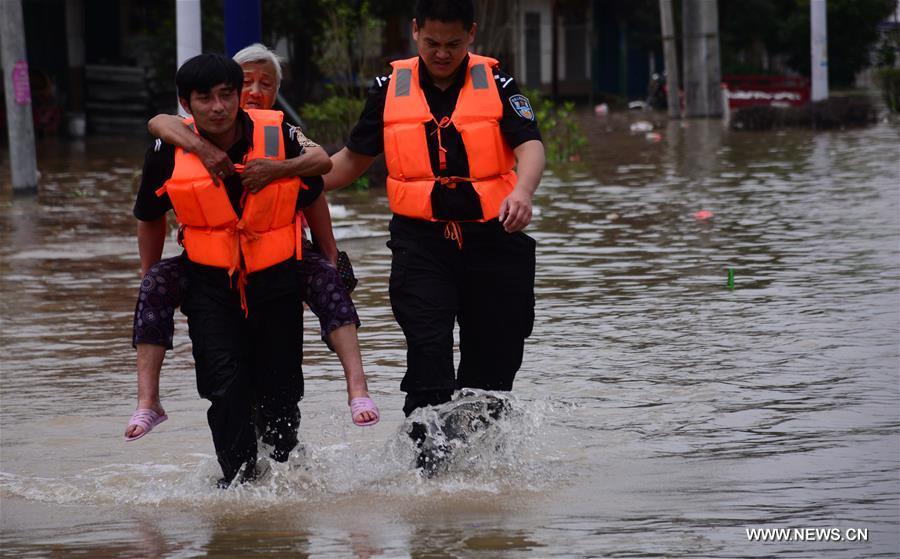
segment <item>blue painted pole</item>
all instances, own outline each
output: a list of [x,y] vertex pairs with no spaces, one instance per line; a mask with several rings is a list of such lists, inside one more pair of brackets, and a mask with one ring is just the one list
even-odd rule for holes
[[232,56],[243,48],[257,42],[261,42],[261,7],[260,0],[224,0],[225,27],[225,44],[227,55]]

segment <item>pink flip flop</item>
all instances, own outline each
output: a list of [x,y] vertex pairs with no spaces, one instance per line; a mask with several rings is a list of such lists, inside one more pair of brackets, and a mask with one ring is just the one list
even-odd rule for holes
[[152,431],[159,424],[168,419],[167,414],[160,414],[151,409],[138,409],[133,414],[129,422],[127,427],[134,425],[141,427],[143,430],[141,434],[131,437],[125,436],[125,441],[128,442],[139,439]]
[[[359,426],[370,426],[378,423],[380,417],[379,410],[371,398],[368,397],[352,398],[350,404],[353,423]],[[374,419],[367,421],[358,421],[357,418],[361,413],[367,411],[372,412],[376,415]]]

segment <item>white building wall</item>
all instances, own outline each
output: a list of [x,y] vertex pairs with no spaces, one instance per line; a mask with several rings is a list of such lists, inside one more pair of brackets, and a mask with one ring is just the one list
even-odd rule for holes
[[[553,40],[552,17],[552,2],[548,0],[519,0],[516,15],[517,19],[515,29],[518,36],[516,43],[518,50],[516,57],[517,79],[524,83],[527,70],[525,16],[526,12],[535,12],[540,14],[541,22],[540,38],[541,44],[541,85],[550,85],[552,81]],[[562,16],[557,20],[558,48],[557,64],[558,78],[561,82],[566,79],[566,42],[564,22]],[[584,18],[584,24],[587,30],[583,47],[585,51],[585,75],[590,77],[592,69],[591,32],[593,19],[592,14],[592,6],[588,2],[588,8]]]
[[552,17],[551,3],[547,0],[519,0],[518,27],[520,51],[517,56],[517,68],[521,68],[517,78],[524,85],[527,73],[526,40],[525,14],[529,12],[535,12],[540,14],[541,70],[541,84],[550,84],[552,77],[552,29],[550,24]]

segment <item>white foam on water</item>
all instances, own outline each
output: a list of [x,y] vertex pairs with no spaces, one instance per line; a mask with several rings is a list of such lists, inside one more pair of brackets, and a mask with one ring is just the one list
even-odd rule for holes
[[[166,462],[133,464],[121,463],[109,464],[61,478],[40,477],[0,472],[0,495],[47,503],[139,505],[195,510],[242,510],[289,504],[331,503],[336,499],[373,497],[393,499],[438,495],[497,494],[510,490],[537,491],[564,481],[567,475],[561,465],[566,459],[552,449],[550,436],[543,431],[548,422],[555,422],[568,412],[566,406],[548,401],[526,401],[510,397],[512,410],[487,428],[470,433],[467,444],[455,446],[453,455],[435,477],[427,479],[415,468],[416,450],[407,433],[409,422],[405,422],[385,443],[363,447],[346,441],[327,443],[341,438],[326,429],[316,435],[321,441],[302,440],[286,464],[265,459],[271,468],[260,480],[222,490],[215,487],[215,481],[221,474],[215,456],[199,453],[160,457]],[[410,420],[434,418],[438,412],[431,408],[417,411]],[[260,447],[260,456],[266,456],[268,448]]]
[[334,226],[333,231],[336,241],[348,241],[358,239],[366,239],[385,236],[384,232],[374,230],[363,225],[352,224],[350,225]]

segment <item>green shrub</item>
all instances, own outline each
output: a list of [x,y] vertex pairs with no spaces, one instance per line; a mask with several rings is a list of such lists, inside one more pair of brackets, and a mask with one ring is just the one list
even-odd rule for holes
[[851,96],[836,96],[820,101],[809,103],[801,107],[752,106],[739,109],[735,112],[730,121],[732,128],[740,130],[767,130],[786,127],[807,127],[815,129],[834,129],[869,125],[877,120],[877,111],[871,100],[865,96],[849,95]]
[[338,95],[333,95],[318,104],[307,103],[301,108],[300,113],[306,127],[305,133],[312,139],[323,146],[344,144],[358,119],[365,104],[365,99]]
[[575,117],[575,105],[571,101],[558,104],[545,97],[540,92],[532,90],[526,93],[532,105],[543,140],[548,165],[553,166],[560,163],[567,163],[581,158],[581,150],[587,145],[587,139]]
[[886,67],[882,67],[877,70],[876,75],[876,79],[881,88],[884,101],[891,112],[900,112],[900,68]]

